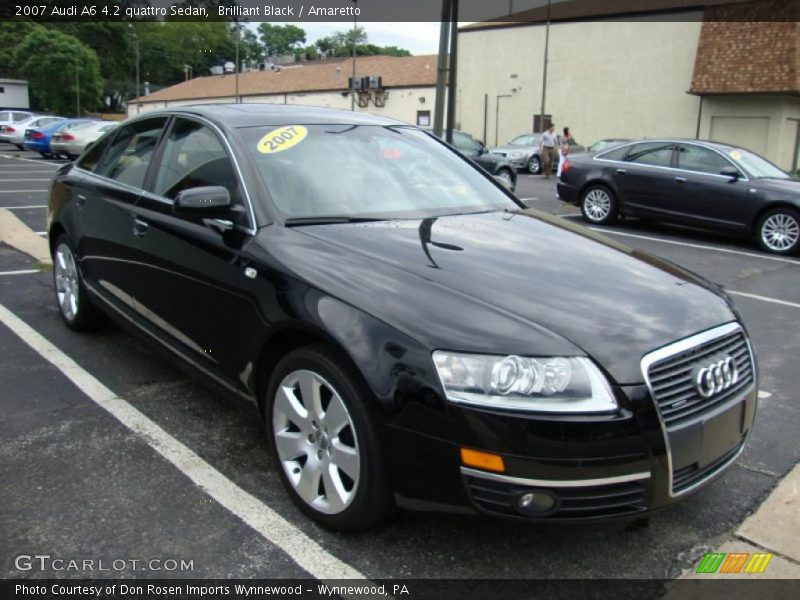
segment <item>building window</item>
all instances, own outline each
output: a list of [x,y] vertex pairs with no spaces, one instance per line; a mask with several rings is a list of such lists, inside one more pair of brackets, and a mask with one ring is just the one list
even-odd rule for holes
[[533,132],[540,133],[546,131],[549,127],[552,122],[552,115],[547,114],[543,116],[539,114],[533,116]]
[[431,113],[428,109],[428,111],[417,111],[417,116],[416,125],[423,127],[430,127],[430,117]]

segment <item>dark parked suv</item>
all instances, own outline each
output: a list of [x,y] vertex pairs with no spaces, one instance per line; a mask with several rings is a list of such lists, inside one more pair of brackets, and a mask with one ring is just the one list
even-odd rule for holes
[[64,323],[76,330],[97,327],[108,316],[144,336],[209,382],[253,402],[260,409],[273,462],[292,498],[308,515],[327,527],[343,530],[368,527],[399,507],[464,510],[531,521],[569,521],[637,515],[680,499],[720,475],[738,456],[753,425],[757,393],[756,365],[746,332],[728,298],[715,286],[675,266],[558,219],[525,208],[485,171],[423,130],[395,121],[347,111],[248,104],[199,106],[149,113],[125,122],[97,142],[77,162],[61,167],[52,185],[47,216],[57,300]]

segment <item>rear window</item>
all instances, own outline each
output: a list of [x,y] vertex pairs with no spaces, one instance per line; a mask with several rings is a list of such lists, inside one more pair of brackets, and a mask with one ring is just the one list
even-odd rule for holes
[[631,146],[624,146],[616,148],[604,153],[600,154],[597,158],[608,160],[613,160],[620,161],[624,160],[627,153]]

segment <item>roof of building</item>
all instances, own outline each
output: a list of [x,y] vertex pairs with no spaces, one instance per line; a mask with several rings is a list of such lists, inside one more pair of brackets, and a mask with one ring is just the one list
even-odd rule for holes
[[[253,71],[239,74],[239,96],[247,96],[322,91],[348,91],[348,78],[352,76],[352,58],[342,58],[337,60],[311,61],[282,66],[279,71]],[[357,57],[356,62],[356,77],[381,76],[383,87],[411,87],[436,85],[437,54],[408,57],[378,56]],[[233,97],[235,93],[235,75],[229,74],[198,77],[163,89],[138,99],[141,103],[168,101]]]
[[707,9],[706,18],[701,29],[690,92],[699,95],[748,93],[800,93],[800,24],[797,19],[789,20],[791,10],[797,10],[797,4],[780,0],[770,0],[757,4],[746,4],[716,7]]
[[567,21],[620,18],[647,15],[663,18],[665,14],[698,10],[717,5],[739,2],[744,0],[649,0],[645,3],[641,0],[606,0],[602,2],[595,0],[565,0],[567,1],[552,2],[549,7],[545,4],[535,8],[488,20],[467,25],[459,28],[460,33],[487,29],[522,26],[543,23],[547,21]]

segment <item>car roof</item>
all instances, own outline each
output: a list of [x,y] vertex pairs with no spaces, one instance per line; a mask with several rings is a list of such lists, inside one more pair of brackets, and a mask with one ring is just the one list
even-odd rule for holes
[[159,114],[186,114],[200,116],[232,128],[283,125],[290,123],[313,125],[314,124],[345,124],[368,125],[410,125],[404,122],[360,112],[301,105],[283,105],[263,103],[226,103],[222,104],[206,104],[190,105],[149,112],[139,117],[155,116]]
[[629,146],[640,143],[674,143],[693,144],[708,147],[723,152],[742,148],[734,145],[714,141],[688,138],[644,138],[646,139],[631,140],[616,147]]

